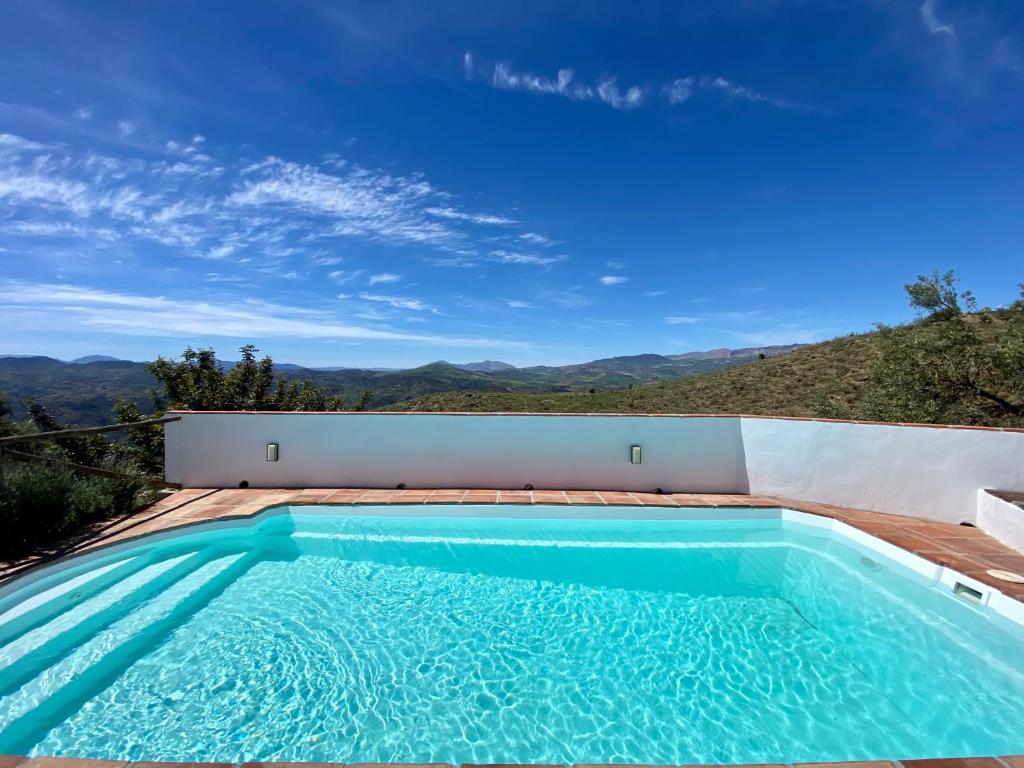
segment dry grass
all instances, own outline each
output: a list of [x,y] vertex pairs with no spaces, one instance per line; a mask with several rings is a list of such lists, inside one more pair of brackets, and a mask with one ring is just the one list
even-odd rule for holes
[[387,410],[426,411],[542,412],[729,413],[807,416],[816,415],[818,404],[828,397],[855,409],[867,385],[872,364],[878,357],[876,334],[868,333],[840,338],[806,347],[780,357],[770,358],[712,373],[674,381],[638,386],[632,389],[590,393],[531,394],[508,392],[457,392],[436,394],[392,406]]

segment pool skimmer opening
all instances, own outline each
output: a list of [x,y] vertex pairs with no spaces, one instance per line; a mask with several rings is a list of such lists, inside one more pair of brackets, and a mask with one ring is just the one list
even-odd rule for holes
[[960,582],[955,582],[953,589],[954,595],[977,602],[981,602],[983,596],[982,592],[967,585]]

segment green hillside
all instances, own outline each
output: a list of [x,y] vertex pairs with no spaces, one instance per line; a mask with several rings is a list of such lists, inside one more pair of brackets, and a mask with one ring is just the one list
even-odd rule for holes
[[[954,278],[950,273],[942,284],[938,275],[907,286],[914,307],[928,312],[915,322],[807,346],[777,357],[768,357],[714,372],[675,380],[650,383],[622,390],[547,394],[481,392],[443,393],[392,406],[392,410],[421,411],[677,413],[742,413],[795,416],[811,416],[1016,427],[1024,426],[1024,300],[1000,309],[973,312],[973,296],[953,292]],[[943,285],[950,289],[946,295],[932,290]],[[964,313],[961,302],[972,311]]]
[[545,394],[510,392],[451,392],[430,395],[417,400],[392,406],[387,410],[430,411],[535,412],[751,413],[778,415],[817,415],[820,402],[833,396],[837,402],[854,407],[859,403],[869,381],[871,364],[879,357],[876,333],[844,337],[798,349],[783,356],[771,357],[692,377],[637,386],[626,390]]
[[[442,392],[544,393],[620,389],[651,382],[676,379],[722,369],[756,359],[760,353],[770,357],[789,353],[795,345],[692,353],[672,357],[650,354],[616,357],[572,365],[519,368],[497,364],[497,370],[486,372],[439,362],[406,370],[382,371],[356,369],[317,370],[286,364],[275,366],[275,372],[281,379],[310,382],[327,392],[340,396],[345,408],[361,402],[364,391],[369,393],[364,407],[376,409]],[[46,357],[0,357],[0,394],[5,396],[16,418],[25,418],[24,401],[33,397],[61,422],[85,426],[109,423],[113,418],[114,403],[121,398],[135,402],[145,412],[151,409],[150,391],[160,388],[144,363],[85,359],[69,363]]]

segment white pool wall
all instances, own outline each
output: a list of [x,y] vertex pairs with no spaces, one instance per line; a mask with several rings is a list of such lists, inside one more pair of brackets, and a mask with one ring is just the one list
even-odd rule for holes
[[799,499],[888,513],[909,515],[956,523],[965,522],[977,523],[978,489],[1024,489],[1024,431],[891,425],[803,420],[786,420],[742,417],[741,426],[748,483],[752,494]]
[[1021,508],[982,489],[978,493],[978,514],[977,525],[995,538],[1007,545],[1019,551],[1024,552],[1024,512]]
[[[166,427],[166,479],[191,487],[236,487],[244,480],[252,487],[349,487],[470,488],[601,489],[711,493],[745,493],[798,499],[952,522],[978,522],[978,491],[983,488],[1024,489],[1024,431],[914,426],[740,416],[673,416],[363,413],[186,413]],[[279,462],[266,462],[266,444],[280,445]],[[630,464],[630,445],[642,446],[642,464]]]

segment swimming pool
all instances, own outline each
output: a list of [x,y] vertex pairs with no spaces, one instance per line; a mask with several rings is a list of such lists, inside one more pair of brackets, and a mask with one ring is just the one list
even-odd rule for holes
[[460,505],[456,507],[279,507],[246,521],[212,523],[146,538],[63,563],[0,591],[0,753],[169,761],[301,760],[339,762],[760,763],[1014,754],[1024,751],[1024,631],[994,608],[991,594],[954,589],[949,572],[824,518],[781,510],[733,510]]

